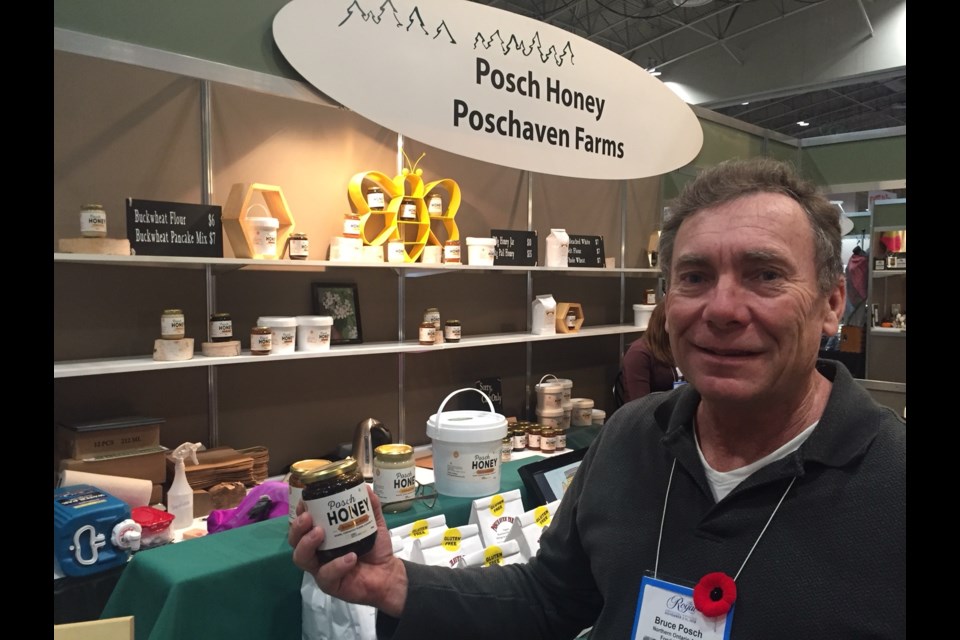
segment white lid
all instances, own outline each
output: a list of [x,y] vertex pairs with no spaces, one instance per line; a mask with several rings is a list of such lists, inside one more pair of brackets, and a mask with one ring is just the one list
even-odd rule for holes
[[594,405],[594,400],[587,398],[572,398],[570,402],[576,407],[580,409],[592,409]]
[[501,441],[507,434],[507,421],[504,416],[496,413],[474,410],[457,410],[433,414],[427,419],[426,435],[431,438],[447,442],[467,443]]
[[257,318],[257,324],[260,326],[275,327],[295,327],[297,324],[297,320],[295,317],[285,316],[262,316]]
[[573,385],[573,381],[571,379],[557,378],[556,377],[555,382],[559,383],[565,389],[571,389]]
[[273,228],[279,228],[279,219],[272,217],[252,217],[248,216],[246,219],[248,223],[257,226]]
[[592,411],[592,416],[593,418],[602,417],[600,418],[605,417],[606,414],[604,410],[594,408]]
[[496,239],[488,237],[466,237],[466,245],[487,246],[495,246],[496,242]]
[[540,417],[558,417],[563,416],[564,412],[563,408],[548,408],[540,409],[536,409],[536,414]]
[[333,324],[333,318],[329,316],[322,316],[304,315],[295,317],[296,324],[299,326],[329,326]]
[[557,393],[562,392],[563,386],[559,382],[553,381],[546,382],[535,384],[535,389],[537,393]]
[[654,304],[633,304],[633,311],[646,310],[652,310],[657,306]]

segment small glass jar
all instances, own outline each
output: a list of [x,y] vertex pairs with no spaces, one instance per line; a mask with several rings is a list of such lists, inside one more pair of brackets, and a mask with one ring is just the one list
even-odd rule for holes
[[461,321],[454,319],[446,320],[444,327],[444,337],[447,342],[458,343],[461,338]]
[[407,221],[416,221],[418,217],[417,214],[417,201],[412,198],[403,198],[401,202],[399,213],[399,219]]
[[385,196],[383,191],[380,187],[374,186],[368,189],[366,199],[368,208],[372,211],[383,211],[385,208]]
[[449,240],[444,243],[443,258],[444,263],[451,264],[461,264],[461,251],[460,242],[457,240]]
[[541,442],[541,453],[554,453],[557,449],[557,439],[555,429],[549,426],[544,426],[542,430],[540,444]]
[[442,216],[443,212],[443,203],[442,196],[438,193],[434,192],[429,196],[428,203],[428,212],[430,216]]
[[209,326],[209,335],[211,342],[226,342],[232,340],[233,336],[232,329],[232,319],[230,313],[214,313],[210,315]]
[[374,448],[373,470],[373,481],[374,491],[380,500],[383,513],[397,513],[406,511],[413,507],[416,489],[415,476],[416,471],[413,447],[407,444],[386,444]]
[[104,208],[101,204],[84,204],[80,210],[80,232],[82,237],[97,238],[105,237],[107,233],[107,226],[106,214]]
[[527,430],[527,448],[533,450],[540,450],[541,446],[540,442],[542,433],[542,427],[538,424],[532,424]]
[[314,525],[324,528],[325,539],[316,552],[321,565],[350,552],[355,552],[359,557],[373,548],[377,534],[377,527],[372,506],[363,477],[359,470],[357,460],[349,458],[320,467],[304,474],[302,499],[313,520]]
[[161,319],[161,338],[169,340],[178,340],[185,338],[185,321],[183,311],[179,309],[167,309],[162,312]]
[[513,433],[513,452],[519,452],[524,451],[527,447],[527,435],[524,427],[517,425]]
[[566,440],[566,435],[567,429],[562,426],[554,429],[556,441],[556,446],[555,448],[556,452],[561,452],[567,449]]
[[644,296],[644,304],[651,305],[656,305],[656,294],[654,289],[645,289]]
[[436,340],[436,328],[433,322],[425,321],[419,325],[419,344],[426,346],[435,344]]
[[576,328],[576,321],[577,319],[575,311],[574,312],[572,309],[567,312],[565,319],[566,328],[571,330]]
[[512,459],[513,440],[511,435],[509,432],[508,435],[503,438],[501,446],[501,461],[504,462],[511,461]]
[[272,331],[270,327],[262,326],[256,326],[251,329],[251,338],[250,345],[251,355],[269,355],[272,350]]
[[360,216],[355,213],[352,212],[345,214],[342,232],[343,237],[348,238],[356,239],[361,237],[360,221]]
[[304,486],[303,477],[305,473],[330,463],[330,461],[325,459],[307,459],[292,463],[290,467],[290,472],[288,481],[289,491],[288,489],[289,520],[292,524],[296,517],[296,508],[301,499]]
[[295,260],[304,260],[308,258],[309,254],[309,241],[307,235],[301,232],[290,234],[289,241],[289,258]]

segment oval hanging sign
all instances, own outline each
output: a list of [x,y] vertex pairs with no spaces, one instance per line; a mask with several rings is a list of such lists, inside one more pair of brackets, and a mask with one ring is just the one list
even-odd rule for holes
[[355,112],[387,128],[449,152],[500,165],[553,175],[602,179],[632,179],[664,174],[690,163],[701,150],[703,133],[696,115],[676,94],[636,64],[598,45],[549,24],[476,3],[450,0],[293,0],[279,11],[273,22],[274,39],[285,58],[313,86]]

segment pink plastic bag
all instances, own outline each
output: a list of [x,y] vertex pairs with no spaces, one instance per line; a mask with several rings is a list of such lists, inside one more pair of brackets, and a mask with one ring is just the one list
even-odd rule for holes
[[287,516],[289,512],[288,501],[289,489],[287,483],[276,481],[267,481],[250,490],[238,506],[232,509],[212,510],[207,519],[207,528],[209,534],[231,529],[281,516]]

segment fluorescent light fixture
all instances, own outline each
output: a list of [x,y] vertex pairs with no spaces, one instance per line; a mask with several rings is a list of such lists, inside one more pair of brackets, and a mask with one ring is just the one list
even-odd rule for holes
[[662,72],[658,71],[656,68],[652,68],[648,70],[649,74],[655,77],[657,77],[661,76]]
[[799,121],[796,124],[802,127],[806,127],[810,125],[810,123],[803,120]]
[[741,103],[741,106],[746,106],[750,104],[749,100]]

